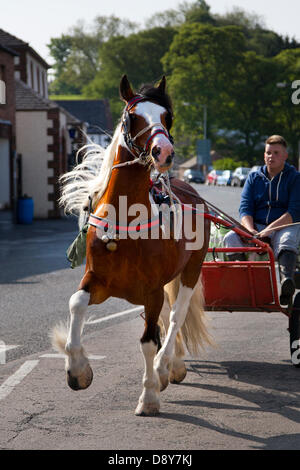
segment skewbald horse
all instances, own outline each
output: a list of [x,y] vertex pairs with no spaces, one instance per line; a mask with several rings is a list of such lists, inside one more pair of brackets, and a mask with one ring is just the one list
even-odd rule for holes
[[[153,415],[159,412],[159,392],[168,386],[169,381],[177,383],[183,380],[187,371],[182,358],[185,353],[183,342],[191,354],[198,354],[200,346],[210,342],[204,315],[200,273],[209,243],[210,223],[206,218],[203,222],[204,232],[201,248],[187,249],[185,236],[175,239],[172,232],[170,237],[164,237],[160,225],[157,239],[139,237],[135,238],[114,236],[110,242],[114,249],[108,249],[107,236],[99,236],[99,224],[109,224],[107,217],[107,205],[114,206],[117,214],[120,207],[120,196],[126,196],[128,207],[135,204],[144,205],[151,220],[153,211],[149,194],[150,171],[154,167],[161,175],[171,168],[174,155],[172,139],[169,133],[172,122],[172,107],[170,98],[166,92],[166,80],[164,76],[157,87],[143,86],[137,95],[133,91],[125,75],[120,81],[120,95],[125,104],[123,116],[107,149],[85,147],[87,151],[84,160],[62,178],[62,191],[61,202],[69,212],[74,212],[82,218],[87,197],[90,197],[92,213],[87,236],[85,273],[76,292],[69,300],[70,324],[67,331],[55,326],[52,335],[53,345],[66,355],[66,368],[68,385],[74,390],[85,389],[92,383],[93,374],[87,356],[81,344],[81,335],[84,323],[84,317],[89,305],[102,303],[111,296],[125,299],[132,304],[143,305],[145,310],[145,327],[140,341],[145,365],[143,388],[136,410],[136,415]],[[171,179],[171,192],[181,203],[194,207],[203,201],[192,187],[181,181]],[[159,317],[164,326],[165,338],[162,346],[158,351],[157,328]],[[134,216],[128,216],[128,222],[133,220]]]

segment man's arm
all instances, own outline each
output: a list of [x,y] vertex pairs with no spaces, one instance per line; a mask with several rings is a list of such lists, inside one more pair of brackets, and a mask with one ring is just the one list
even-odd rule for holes
[[249,215],[246,215],[241,218],[241,223],[248,231],[254,235],[255,235],[259,232],[255,229],[254,225],[254,222],[253,217]]
[[262,237],[268,237],[272,233],[273,229],[280,226],[289,224],[293,223],[293,219],[291,215],[287,212],[280,217],[268,225],[264,230],[260,232],[259,236]]

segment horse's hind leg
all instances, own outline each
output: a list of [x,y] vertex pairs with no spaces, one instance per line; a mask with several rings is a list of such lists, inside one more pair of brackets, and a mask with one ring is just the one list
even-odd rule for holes
[[158,376],[153,366],[154,362],[154,358],[157,352],[157,322],[163,302],[163,289],[153,296],[149,297],[145,303],[145,328],[144,333],[141,339],[141,349],[144,357],[145,369],[143,380],[143,390],[140,396],[138,405],[134,414],[141,416],[152,415],[159,413],[159,394],[160,384]]
[[[186,367],[184,362],[182,358],[184,357],[185,353],[182,336],[180,330],[176,336],[174,353],[172,359],[170,360],[169,375],[169,381],[172,383],[179,383],[184,380],[187,373]],[[164,329],[166,334],[169,327],[171,306],[169,296],[166,291],[164,294],[164,303],[160,314],[160,318],[163,324]]]
[[159,351],[155,359],[155,368],[158,372],[161,384],[161,390],[164,390],[167,386],[169,382],[169,373],[174,352],[176,337],[185,320],[191,298],[193,294],[193,288],[187,287],[181,284],[179,289],[178,296],[175,303],[172,308],[170,315],[170,322],[166,337],[163,346]]

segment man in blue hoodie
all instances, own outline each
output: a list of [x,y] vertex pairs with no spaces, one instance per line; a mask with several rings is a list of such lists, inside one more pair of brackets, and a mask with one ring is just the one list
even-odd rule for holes
[[[269,237],[275,257],[278,261],[281,283],[280,304],[285,305],[289,304],[295,291],[294,276],[300,239],[300,224],[294,224],[300,222],[300,173],[292,166],[285,162],[288,157],[287,144],[284,138],[278,135],[273,135],[266,140],[264,158],[265,165],[258,170],[249,174],[242,192],[239,212],[242,225],[250,232],[258,238]],[[244,246],[242,241],[236,233],[232,231],[224,237],[224,246],[229,247]],[[244,259],[243,254],[231,254],[228,259],[235,260]],[[273,230],[284,225],[290,226],[277,230]]]

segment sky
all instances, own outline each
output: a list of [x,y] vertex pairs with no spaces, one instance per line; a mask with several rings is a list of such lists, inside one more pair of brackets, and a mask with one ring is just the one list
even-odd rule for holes
[[[113,14],[119,18],[128,19],[144,26],[144,21],[155,13],[178,7],[180,0],[69,0],[0,0],[0,28],[27,42],[51,65],[52,61],[47,45],[52,37],[58,37],[65,33],[80,20],[83,20],[90,25],[96,16],[108,16]],[[233,7],[239,7],[250,13],[258,14],[263,20],[266,27],[280,34],[294,37],[300,41],[300,28],[299,24],[300,12],[300,0],[206,0],[211,8],[211,12],[221,14],[231,11]],[[189,3],[193,3],[193,0],[185,0]]]

